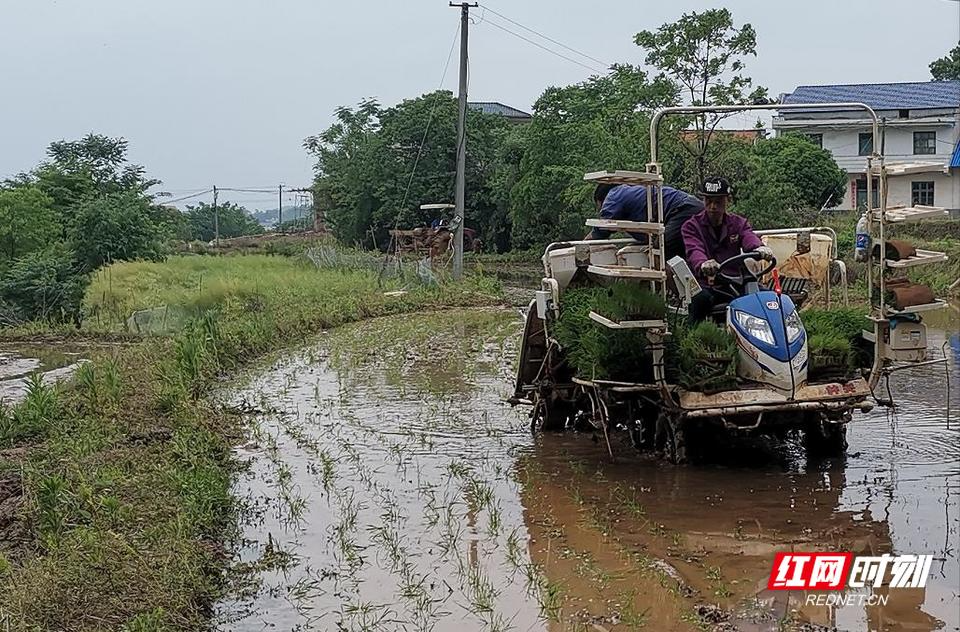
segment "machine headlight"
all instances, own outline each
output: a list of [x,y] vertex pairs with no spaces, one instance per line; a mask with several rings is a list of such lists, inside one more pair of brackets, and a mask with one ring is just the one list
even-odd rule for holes
[[735,314],[737,322],[751,337],[771,345],[774,344],[774,339],[773,334],[769,325],[766,321],[762,319],[742,311],[736,311]]
[[785,320],[788,343],[792,343],[798,339],[803,332],[803,327],[798,312],[794,311]]

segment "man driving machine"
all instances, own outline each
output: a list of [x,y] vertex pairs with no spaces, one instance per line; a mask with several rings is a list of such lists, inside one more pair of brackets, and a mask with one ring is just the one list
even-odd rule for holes
[[721,263],[744,252],[757,252],[763,260],[772,258],[773,253],[754,232],[748,220],[740,215],[727,212],[727,207],[731,203],[733,192],[729,181],[724,178],[710,178],[705,180],[701,194],[705,209],[687,220],[683,225],[681,231],[688,264],[700,283],[702,291],[693,297],[688,308],[690,320],[696,322],[707,319],[717,303],[727,301],[734,297],[724,286],[723,277],[719,275]]

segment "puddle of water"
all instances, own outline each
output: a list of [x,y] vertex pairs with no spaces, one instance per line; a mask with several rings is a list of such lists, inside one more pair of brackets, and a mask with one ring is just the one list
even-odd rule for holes
[[[856,416],[849,430],[849,459],[810,466],[794,443],[771,450],[745,444],[717,464],[678,468],[635,453],[623,441],[615,446],[619,459],[611,464],[604,444],[574,433],[530,438],[526,416],[502,403],[512,388],[513,345],[520,326],[512,312],[452,312],[377,320],[343,328],[266,369],[235,397],[265,412],[255,415],[250,442],[238,450],[250,465],[235,490],[248,504],[237,561],[258,571],[236,598],[217,607],[221,629],[279,629],[540,630],[697,630],[696,610],[731,630],[778,630],[785,620],[849,630],[960,630],[960,467],[960,413],[947,421],[942,365],[896,373],[890,386],[901,408],[895,417],[881,411]],[[782,550],[841,550],[864,554],[932,553],[936,559],[926,590],[890,590],[888,606],[805,607],[802,594],[765,592],[774,552]],[[960,398],[960,339],[930,330],[931,344],[953,343],[953,398]]]
[[41,374],[44,383],[51,384],[69,377],[84,360],[82,351],[69,345],[54,344],[19,345],[14,347],[0,348],[0,402],[8,406],[20,402],[26,395],[28,381],[34,374]]

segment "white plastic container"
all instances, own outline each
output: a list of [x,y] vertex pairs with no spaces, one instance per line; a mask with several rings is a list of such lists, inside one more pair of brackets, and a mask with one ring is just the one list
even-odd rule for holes
[[[566,248],[556,249],[546,255],[549,259],[549,268],[552,276],[557,282],[561,291],[569,284],[576,271],[575,246]],[[613,244],[590,245],[590,262],[594,265],[617,265],[617,252],[620,247]]]

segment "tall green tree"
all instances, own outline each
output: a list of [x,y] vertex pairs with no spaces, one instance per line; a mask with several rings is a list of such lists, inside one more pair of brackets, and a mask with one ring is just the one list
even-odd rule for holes
[[161,260],[167,253],[167,242],[170,236],[162,220],[163,210],[146,198],[130,191],[86,199],[76,208],[68,241],[73,247],[82,270],[88,272],[113,261],[142,259],[149,260]]
[[124,259],[156,259],[164,256],[172,229],[182,220],[178,211],[155,204],[149,190],[159,182],[147,177],[144,167],[128,162],[128,142],[124,139],[91,134],[77,140],[52,142],[47,149],[48,159],[31,171],[7,180],[0,187],[0,254],[3,313],[16,313],[18,318],[79,318],[79,298],[92,270],[109,262]]
[[60,228],[51,198],[35,187],[27,186],[8,189],[0,189],[0,268],[21,256],[47,246],[59,239]]
[[585,231],[583,219],[596,214],[592,198],[592,187],[583,181],[584,172],[606,169],[643,169],[649,158],[649,127],[651,110],[676,103],[677,90],[673,82],[663,77],[651,79],[643,70],[629,65],[618,65],[606,76],[595,76],[572,86],[548,88],[534,106],[533,120],[524,131],[522,147],[510,196],[513,246],[520,249],[538,246],[550,241],[582,236]]
[[[316,158],[315,201],[339,239],[352,243],[384,244],[392,227],[405,229],[427,224],[435,218],[435,211],[421,211],[420,204],[453,202],[456,161],[457,102],[449,91],[440,91],[404,101],[391,108],[382,108],[374,101],[364,101],[355,108],[341,108],[336,112],[337,122],[320,134],[306,139],[305,146]],[[496,199],[489,186],[498,165],[498,148],[510,126],[503,118],[470,110],[467,119],[467,165],[466,222],[486,239],[494,228],[491,219],[498,214]]]
[[[767,89],[753,86],[752,78],[744,74],[746,57],[756,56],[756,32],[750,23],[735,28],[732,13],[726,9],[711,9],[703,12],[684,13],[677,21],[662,25],[655,31],[645,30],[635,35],[635,43],[646,51],[646,63],[655,67],[679,84],[687,103],[695,106],[766,102]],[[707,176],[709,146],[718,125],[725,117],[721,115],[693,116],[693,125],[696,132],[696,143],[684,144],[696,161],[697,179],[701,181]]]
[[[264,233],[263,227],[254,219],[246,208],[233,203],[217,204],[216,214],[218,215],[216,221],[219,227],[219,237],[224,238],[230,238]],[[213,205],[202,202],[195,206],[188,206],[185,214],[188,228],[187,233],[187,239],[204,241],[208,242],[214,239],[216,235],[215,226],[215,214]]]
[[753,145],[744,145],[746,150],[730,154],[729,162],[738,172],[734,180],[736,193],[735,210],[749,218],[757,229],[805,225],[821,208],[836,206],[842,200],[848,176],[837,164],[830,153],[798,135],[788,135],[759,141]]
[[947,55],[932,62],[929,67],[932,78],[937,81],[956,80],[960,80],[960,44],[950,51]]

